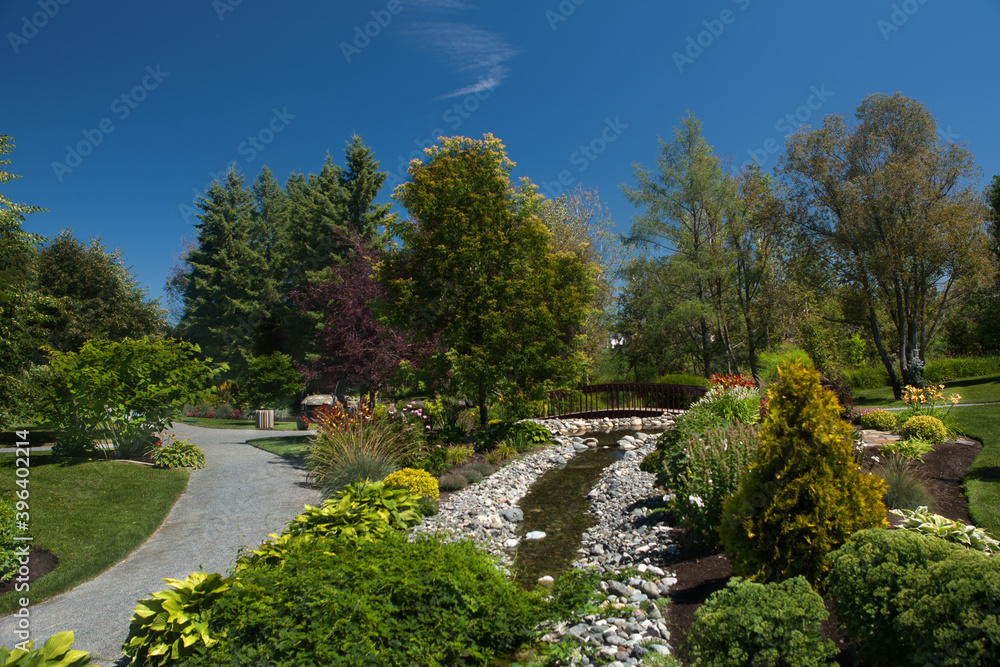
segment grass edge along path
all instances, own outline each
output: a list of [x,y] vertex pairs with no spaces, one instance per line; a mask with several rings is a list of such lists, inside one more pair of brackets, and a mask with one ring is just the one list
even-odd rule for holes
[[[33,452],[30,457],[30,533],[34,536],[33,547],[51,552],[59,558],[57,569],[30,584],[28,592],[11,591],[0,596],[0,616],[18,609],[17,598],[28,597],[33,605],[66,591],[99,575],[134,552],[160,527],[174,505],[187,487],[190,474],[185,470],[166,470],[124,461],[63,459],[46,452]],[[0,454],[0,491],[7,493],[14,489],[14,454]]]
[[267,438],[255,438],[246,440],[247,444],[290,460],[303,461],[309,447],[308,443],[312,439],[313,435],[303,435],[301,436],[291,436]]
[[970,467],[966,475],[964,485],[969,504],[969,513],[975,525],[988,531],[995,537],[1000,538],[1000,406],[972,406],[954,411],[951,416],[956,429],[969,437],[982,441],[983,449]]

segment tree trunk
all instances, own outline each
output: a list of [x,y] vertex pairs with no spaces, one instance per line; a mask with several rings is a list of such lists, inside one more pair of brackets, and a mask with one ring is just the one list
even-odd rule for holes
[[877,318],[873,305],[869,304],[869,325],[876,348],[880,358],[888,373],[894,396],[897,400],[901,400],[902,396],[902,391],[899,378],[896,373],[894,364],[887,351],[883,343],[878,329]]
[[709,346],[709,337],[707,323],[705,319],[701,317],[701,329],[702,351],[703,373],[705,378],[709,378],[711,375]]

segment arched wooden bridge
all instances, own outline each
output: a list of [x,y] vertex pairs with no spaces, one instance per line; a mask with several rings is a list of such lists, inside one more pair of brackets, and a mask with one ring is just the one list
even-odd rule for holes
[[545,417],[571,418],[599,418],[606,417],[649,416],[686,409],[695,401],[707,393],[707,388],[699,386],[650,383],[607,383],[581,386],[574,390],[549,391],[545,409]]

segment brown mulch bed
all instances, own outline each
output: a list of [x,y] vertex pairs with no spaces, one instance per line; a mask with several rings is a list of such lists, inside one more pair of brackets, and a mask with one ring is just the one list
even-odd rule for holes
[[54,570],[58,563],[58,558],[53,554],[47,551],[41,550],[32,550],[29,555],[29,573],[25,579],[27,581],[19,581],[19,575],[15,573],[13,577],[0,585],[0,595],[15,590],[16,585],[20,583],[31,583]]
[[[664,566],[677,578],[678,582],[672,589],[666,620],[671,636],[670,644],[676,648],[683,644],[697,608],[714,592],[723,588],[733,572],[728,558],[723,554],[686,553],[682,550],[676,560]],[[962,445],[949,440],[923,456],[918,470],[925,478],[936,505],[931,509],[938,514],[966,524],[971,523],[968,512],[968,503],[961,486],[964,475],[982,448],[982,444]],[[833,639],[839,648],[844,649],[844,638],[837,630],[837,620],[831,604],[826,603],[832,617],[822,626],[824,637]],[[890,524],[898,525],[900,521],[895,515],[889,514]],[[839,660],[847,660],[846,653]]]

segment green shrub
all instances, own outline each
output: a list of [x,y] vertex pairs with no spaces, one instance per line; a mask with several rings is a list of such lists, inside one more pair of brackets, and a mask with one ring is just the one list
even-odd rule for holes
[[150,451],[150,456],[156,468],[189,468],[200,469],[205,468],[206,462],[204,453],[198,446],[185,439],[185,440],[174,441],[166,445],[153,447]]
[[69,649],[74,639],[74,634],[70,630],[52,635],[43,645],[41,649],[33,649],[34,641],[28,641],[26,645],[27,649],[16,649],[9,651],[6,646],[0,647],[0,667],[85,667],[91,664],[89,653],[82,651]]
[[745,581],[737,577],[730,580],[725,589],[712,594],[697,612],[681,653],[687,664],[696,667],[788,666],[805,667],[823,664],[838,652],[833,642],[822,638],[819,625],[829,616],[822,599],[802,576],[777,583],[761,584]]
[[880,409],[863,414],[860,418],[860,426],[865,429],[870,429],[889,432],[894,430],[896,425],[896,417],[891,411]]
[[923,535],[936,537],[968,548],[990,554],[1000,554],[1000,543],[974,526],[963,524],[939,515],[930,513],[925,504],[910,511],[895,510],[891,513],[904,518],[901,528],[919,533]]
[[763,381],[767,384],[777,380],[777,371],[778,367],[796,363],[808,368],[814,368],[814,363],[805,350],[790,343],[783,343],[774,350],[761,353],[758,358],[758,371]]
[[456,473],[466,478],[466,479],[470,484],[474,484],[478,483],[483,480],[483,475],[476,470],[467,468],[465,469],[461,469],[456,471]]
[[550,441],[552,435],[546,427],[536,422],[526,420],[517,423],[514,428],[514,432],[522,434],[533,444],[538,445],[542,445]]
[[304,542],[276,566],[241,573],[239,586],[231,588],[213,610],[212,630],[227,634],[211,651],[191,659],[190,667],[229,665],[267,665],[273,667],[421,666],[486,665],[527,641],[542,616],[538,597],[506,579],[483,549],[468,541],[447,543],[437,538],[421,538],[411,543],[405,534],[394,533],[354,549],[311,541]]
[[52,453],[54,456],[74,458],[93,457],[97,452],[95,447],[93,438],[87,434],[76,431],[63,431],[58,436],[52,447]]
[[280,352],[273,353],[252,358],[248,362],[248,378],[242,383],[240,399],[247,409],[274,409],[288,407],[293,396],[299,394],[304,384],[304,377],[295,367],[291,357]]
[[753,424],[760,420],[760,395],[758,390],[754,387],[735,386],[731,387],[713,386],[707,394],[692,405],[692,410],[706,410],[718,417],[728,424],[740,423]]
[[439,513],[439,505],[436,499],[425,496],[418,497],[417,510],[422,517],[430,517]]
[[663,465],[657,477],[657,484],[668,491],[667,509],[674,517],[678,525],[686,530],[685,537],[692,544],[712,548],[719,546],[719,527],[721,523],[724,501],[738,490],[740,478],[748,467],[757,449],[757,430],[754,425],[738,424],[710,430],[701,437],[693,437],[677,444],[663,452]]
[[901,612],[896,623],[897,634],[910,639],[912,656],[906,664],[925,665],[940,665],[958,667],[1000,665],[1000,560],[972,551],[960,550],[946,559],[929,565],[926,569],[914,572],[910,588],[900,595]]
[[25,536],[24,532],[16,530],[16,509],[13,502],[4,498],[0,498],[0,582],[4,582],[11,578],[17,571],[19,566],[18,557],[16,553],[17,548],[26,544],[26,542],[14,540],[18,536]]
[[884,366],[873,367],[867,366],[863,366],[858,368],[844,371],[844,374],[851,388],[855,390],[868,389],[875,389],[888,385],[888,374]]
[[663,461],[664,453],[662,450],[657,449],[645,455],[638,468],[642,471],[652,474],[657,474],[660,472]]
[[892,510],[913,509],[930,504],[931,495],[923,479],[911,468],[909,459],[905,457],[896,455],[888,455],[873,468],[873,472],[885,481],[886,487],[884,498],[885,506]]
[[363,480],[380,480],[399,469],[398,463],[412,447],[410,441],[413,436],[405,429],[387,419],[374,419],[355,423],[349,427],[341,427],[321,430],[313,440],[306,456],[306,461],[311,481],[319,486],[327,495],[331,495],[348,485]]
[[899,432],[902,437],[909,439],[916,439],[937,444],[943,443],[948,434],[946,428],[939,418],[927,415],[920,415],[911,417],[900,427]]
[[123,653],[131,658],[130,665],[163,667],[177,662],[214,645],[217,640],[209,631],[212,607],[235,580],[213,573],[194,572],[184,580],[164,579],[170,588],[162,590],[143,600],[135,607],[128,634],[122,649]]
[[830,569],[826,579],[828,598],[832,599],[840,622],[865,664],[876,665],[916,664],[905,660],[915,637],[899,634],[894,622],[904,609],[900,594],[910,586],[914,572],[925,569],[932,563],[944,560],[961,548],[941,540],[907,531],[870,529],[853,534],[850,541],[828,556]]
[[725,503],[721,538],[737,574],[763,582],[778,581],[802,574],[815,587],[826,569],[824,557],[859,529],[885,525],[884,484],[877,476],[861,474],[854,460],[854,443],[849,425],[841,419],[836,396],[821,386],[818,372],[796,365],[778,370],[778,379],[769,389],[767,414],[760,433],[757,454],[741,482],[739,491]]
[[410,491],[412,495],[420,497],[425,496],[434,499],[438,498],[439,492],[437,480],[424,470],[420,470],[408,468],[404,468],[391,474],[384,478],[383,482],[387,485],[394,485],[406,487]]
[[1000,371],[1000,357],[986,357],[948,358],[929,360],[925,366],[923,376],[926,381],[933,384],[947,383],[960,378],[986,376]]
[[438,479],[438,485],[441,490],[446,491],[458,491],[466,488],[469,484],[469,480],[461,474],[452,473],[444,475]]
[[883,445],[880,450],[882,454],[893,457],[897,457],[913,461],[919,460],[923,455],[933,450],[933,444],[917,439],[902,439],[894,442]]
[[484,462],[476,462],[466,466],[466,469],[473,470],[481,473],[485,477],[493,474],[497,469],[493,466]]
[[657,379],[655,383],[664,384],[680,385],[709,387],[711,384],[710,380],[702,377],[688,374],[666,374]]
[[657,448],[665,450],[681,442],[696,438],[713,429],[723,428],[728,425],[726,421],[717,415],[703,408],[691,408],[677,418],[672,429],[668,431],[657,440]]

